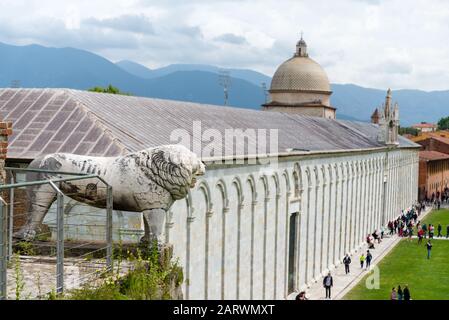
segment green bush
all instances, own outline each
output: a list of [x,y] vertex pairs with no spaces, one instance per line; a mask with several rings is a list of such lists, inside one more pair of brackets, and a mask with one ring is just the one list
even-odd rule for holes
[[[62,298],[74,300],[142,300],[165,299],[171,299],[171,289],[178,287],[182,284],[183,280],[182,268],[178,266],[178,261],[174,262],[172,260],[164,259],[159,252],[156,245],[153,245],[149,248],[138,248],[135,256],[133,253],[128,252],[127,260],[132,263],[133,269],[122,277],[119,276],[120,270],[115,271],[108,276],[100,285],[96,286],[88,284],[79,289],[73,290]],[[117,257],[120,262],[122,257]]]

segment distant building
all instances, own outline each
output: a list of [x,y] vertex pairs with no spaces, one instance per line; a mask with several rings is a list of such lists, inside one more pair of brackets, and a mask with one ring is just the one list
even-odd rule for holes
[[327,75],[323,68],[316,62],[309,57],[306,42],[301,38],[296,46],[296,51],[293,57],[281,64],[274,74],[269,92],[270,94],[270,101],[262,106],[265,111],[274,111],[334,119],[336,118],[336,108],[330,105],[330,97],[332,93]]
[[420,159],[419,166],[419,199],[423,200],[426,195],[430,198],[433,193],[442,192],[448,186],[449,178],[449,131],[442,130],[442,131],[428,132],[424,132],[420,135],[409,139],[422,146],[422,150],[419,155]]
[[402,134],[402,136],[410,140],[412,140],[415,136],[411,134],[405,133],[406,134]]
[[421,145],[423,150],[430,151],[434,151],[449,154],[449,131],[438,131],[436,132],[429,132],[413,138],[411,140]]
[[420,151],[419,156],[419,193],[419,200],[424,200],[426,196],[431,199],[433,193],[435,196],[438,192],[442,192],[449,184],[449,154],[447,154],[435,151]]
[[436,124],[424,122],[421,122],[421,123],[413,125],[412,124],[412,128],[416,129],[421,133],[430,132],[434,132],[436,131],[438,127]]
[[379,124],[379,119],[380,119],[378,110],[377,107],[371,116],[371,123],[375,124]]

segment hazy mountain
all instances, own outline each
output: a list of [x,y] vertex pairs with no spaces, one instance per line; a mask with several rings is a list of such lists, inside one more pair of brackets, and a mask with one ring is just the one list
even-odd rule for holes
[[[401,125],[408,126],[423,121],[432,122],[436,122],[442,117],[449,116],[449,91],[433,91],[429,92],[418,90],[395,90],[393,93],[393,102],[398,102],[399,106],[400,119]],[[380,107],[385,100],[386,90],[382,90],[366,88],[350,84],[343,85],[339,84],[333,84],[332,87],[333,92],[331,100],[333,105],[337,107],[337,114],[341,113],[353,116],[359,119],[368,120],[376,107]]]
[[12,80],[19,80],[22,87],[65,87],[81,89],[85,89],[97,85],[105,85],[112,83],[124,90],[140,91],[142,79],[130,74],[117,66],[108,60],[87,51],[70,48],[49,48],[37,45],[19,46],[13,46],[0,43],[0,86],[4,87],[10,85]]
[[127,60],[123,60],[116,63],[117,67],[118,66],[129,73],[134,75],[145,79],[149,79],[154,77],[154,72],[150,69],[140,64]]
[[[37,45],[21,46],[13,46],[0,43],[0,87],[9,87],[13,81],[20,80],[20,87],[62,87],[78,89],[87,89],[94,86],[106,86],[110,84],[120,88],[120,90],[136,95],[214,104],[223,104],[223,89],[219,86],[217,73],[198,71],[179,71],[168,73],[162,72],[163,75],[147,79],[133,75],[110,61],[87,51],[70,48],[50,48]],[[229,104],[234,106],[250,108],[259,108],[264,99],[263,92],[261,88],[245,80],[232,78],[232,94],[229,99]]]
[[[219,86],[217,74],[201,71],[179,71],[163,76],[148,80],[150,85],[145,93],[146,96],[155,97],[178,100],[213,104],[222,105],[224,100],[223,88]],[[264,101],[264,95],[262,89],[244,80],[233,78],[232,83],[231,92],[229,96],[229,105],[238,107],[258,109]]]
[[[50,48],[37,45],[15,46],[0,43],[0,87],[8,87],[17,79],[22,87],[63,87],[79,89],[87,89],[94,86],[106,86],[110,84],[118,87],[123,91],[136,95],[223,105],[223,88],[219,87],[218,76],[220,68],[208,65],[176,64],[153,70],[131,61],[121,61],[116,64],[98,55],[82,50],[71,48]],[[426,92],[418,90],[398,90],[393,92],[393,100],[399,102],[401,125],[409,125],[421,121],[436,122],[439,118],[449,115],[449,91],[440,91]],[[337,109],[337,117],[343,119],[368,121],[374,109],[384,103],[386,90],[371,89],[349,84],[332,84],[332,103]],[[270,77],[251,70],[229,69],[231,77],[231,85],[229,93],[229,105],[254,109],[259,109],[265,98],[260,85],[264,81],[269,87]]]
[[236,78],[243,79],[260,87],[264,81],[268,87],[272,78],[259,72],[247,69],[220,68],[212,65],[196,64],[173,64],[160,68],[152,70],[140,64],[127,60],[123,60],[115,63],[124,70],[134,75],[149,79],[167,75],[179,71],[200,71],[211,72],[219,75],[220,70],[227,70],[232,78]]

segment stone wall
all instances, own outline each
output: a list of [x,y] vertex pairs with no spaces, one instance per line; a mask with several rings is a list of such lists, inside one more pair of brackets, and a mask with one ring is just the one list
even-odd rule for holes
[[360,248],[367,234],[384,225],[417,200],[418,172],[418,150],[391,149],[384,151],[295,158],[270,165],[219,167],[208,167],[206,174],[187,199],[175,202],[168,215],[166,227],[166,241],[173,244],[175,253],[184,269],[185,281],[183,291],[185,299],[285,299],[294,291],[321,280],[324,273],[338,265],[346,252],[353,253]]

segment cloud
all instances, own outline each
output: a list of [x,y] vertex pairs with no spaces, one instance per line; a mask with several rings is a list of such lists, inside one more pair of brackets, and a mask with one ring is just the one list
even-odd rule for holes
[[128,14],[123,15],[111,18],[99,19],[92,17],[83,20],[82,22],[83,24],[101,28],[105,28],[122,31],[145,34],[154,34],[154,30],[151,22],[149,18],[142,14],[138,15]]
[[12,44],[27,44],[34,43],[57,47],[71,46],[92,51],[114,61],[126,59],[135,61],[154,68],[174,63],[191,63],[212,64],[224,67],[248,68],[272,75],[278,65],[292,56],[302,29],[309,48],[310,56],[324,67],[333,83],[353,83],[368,87],[417,88],[426,90],[449,89],[449,73],[443,71],[449,69],[449,42],[443,40],[449,38],[449,2],[445,0],[433,0],[430,4],[423,0],[409,0],[405,6],[403,0],[340,0],[336,3],[325,0],[271,0],[249,1],[219,0],[214,1],[198,0],[187,1],[175,0],[160,1],[152,0],[69,0],[65,1],[49,0],[3,0],[0,12],[0,41]]
[[227,33],[223,34],[214,38],[215,41],[225,42],[226,43],[239,45],[246,44],[248,43],[245,37],[236,35],[231,33]]

